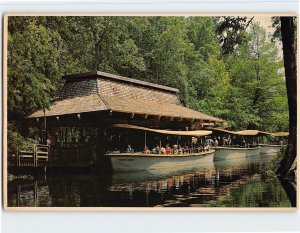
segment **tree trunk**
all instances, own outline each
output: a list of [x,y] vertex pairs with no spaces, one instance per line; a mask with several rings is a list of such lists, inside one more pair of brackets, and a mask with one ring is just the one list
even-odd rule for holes
[[280,177],[286,177],[288,172],[296,158],[296,154],[297,118],[297,98],[296,93],[297,89],[296,76],[297,78],[296,63],[296,47],[295,28],[294,21],[293,17],[280,17],[281,25],[281,30],[283,49],[284,62],[287,94],[289,109],[289,132],[288,143],[283,160],[282,160],[277,172]]

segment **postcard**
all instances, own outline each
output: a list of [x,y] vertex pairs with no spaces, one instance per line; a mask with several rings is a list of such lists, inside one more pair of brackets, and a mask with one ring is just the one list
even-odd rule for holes
[[3,97],[4,103],[3,172],[4,206],[6,210],[119,210],[167,211],[174,210],[186,211],[251,210],[297,210],[297,159],[296,155],[297,125],[297,67],[296,16],[258,15],[189,15],[160,16],[126,15],[5,15],[4,31],[4,74]]

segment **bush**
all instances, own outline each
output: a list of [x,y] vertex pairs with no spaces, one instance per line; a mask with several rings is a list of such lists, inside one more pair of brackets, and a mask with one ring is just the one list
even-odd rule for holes
[[28,138],[24,138],[18,131],[18,129],[14,124],[10,123],[8,125],[7,139],[8,155],[15,155],[17,154],[19,150],[31,150],[33,147],[34,143],[33,139]]

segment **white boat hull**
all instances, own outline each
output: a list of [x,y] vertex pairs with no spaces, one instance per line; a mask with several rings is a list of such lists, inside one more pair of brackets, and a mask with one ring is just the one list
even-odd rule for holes
[[261,152],[259,153],[264,154],[276,154],[281,150],[282,146],[280,145],[261,145]]
[[213,161],[214,155],[214,150],[207,152],[195,153],[191,154],[171,155],[164,155],[144,154],[140,153],[130,154],[125,153],[121,154],[107,154],[110,158],[112,165],[113,171],[151,171],[155,170],[159,171],[170,172],[177,170],[180,170],[196,168],[203,165],[208,164],[210,165]]
[[251,156],[258,156],[260,153],[260,147],[250,148],[244,148],[226,147],[215,147],[215,152],[214,159],[215,161],[219,160],[223,160],[241,158],[245,158]]

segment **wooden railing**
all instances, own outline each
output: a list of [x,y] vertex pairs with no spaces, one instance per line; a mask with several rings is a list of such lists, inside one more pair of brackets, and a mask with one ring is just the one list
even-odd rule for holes
[[49,145],[37,144],[35,144],[31,150],[23,150],[19,151],[17,158],[17,166],[31,166],[35,167],[40,166],[44,166],[47,161],[48,163],[49,157],[49,149],[50,149]]

